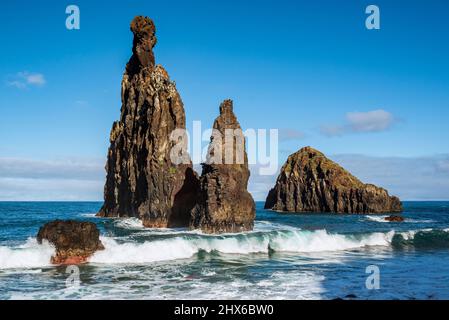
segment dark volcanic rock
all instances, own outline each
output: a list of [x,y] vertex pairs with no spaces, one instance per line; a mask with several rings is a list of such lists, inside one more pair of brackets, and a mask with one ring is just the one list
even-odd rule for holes
[[[198,203],[192,211],[191,228],[201,228],[205,233],[239,232],[247,230],[252,230],[255,216],[255,202],[247,190],[248,179],[250,175],[247,156],[244,145],[244,137],[239,123],[233,111],[233,104],[231,100],[225,100],[220,106],[220,114],[214,122],[213,129],[221,134],[221,145],[216,145],[220,138],[212,134],[210,146],[209,144],[208,160],[203,166],[200,181],[200,192]],[[230,139],[225,141],[226,129],[236,130]],[[222,164],[211,159],[222,158]],[[226,149],[229,156],[226,161]]]
[[398,197],[390,196],[386,190],[373,185],[363,183],[337,164],[327,158],[320,152],[310,147],[305,147],[290,156],[282,168],[274,188],[269,191],[264,208],[280,211],[295,212],[323,212],[346,213],[369,213],[402,212],[402,205]]
[[392,215],[388,217],[385,217],[385,220],[391,222],[403,222],[405,220],[404,217],[397,215]]
[[162,66],[156,65],[152,49],[156,42],[154,23],[150,18],[138,16],[131,22],[131,30],[134,34],[133,54],[127,65],[122,82],[122,103],[120,120],[114,123],[110,135],[110,145],[106,167],[107,173],[104,195],[105,202],[99,213],[102,217],[137,217],[143,220],[143,224],[148,227],[177,227],[189,225],[190,212],[194,205],[198,181],[197,176],[192,167],[190,160],[179,165],[172,162],[169,154],[175,142],[170,140],[171,133],[176,129],[185,129],[185,114],[183,104],[174,84]]
[[157,44],[157,39],[155,35],[156,31],[155,25],[152,20],[147,17],[137,16],[131,23],[130,28],[134,35],[133,46],[133,55],[131,58],[131,62],[129,65],[130,69],[134,67],[136,72],[138,72],[140,68],[151,67],[155,65],[155,58],[152,49]]
[[51,259],[51,263],[56,264],[77,264],[86,262],[88,258],[98,250],[103,250],[104,248],[99,238],[99,231],[94,223],[74,221],[70,220],[64,221],[60,220],[56,220],[46,224],[40,228],[37,237],[38,243],[42,243],[43,240],[46,240],[55,246],[56,250],[56,254]]

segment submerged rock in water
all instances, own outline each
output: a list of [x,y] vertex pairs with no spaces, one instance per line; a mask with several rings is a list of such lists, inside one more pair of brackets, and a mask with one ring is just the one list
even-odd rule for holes
[[402,212],[402,205],[398,197],[390,196],[386,190],[371,184],[365,184],[334,162],[325,157],[322,153],[310,147],[305,147],[290,156],[282,168],[275,185],[270,191],[266,199],[265,208],[279,211],[296,212],[323,212],[346,213],[360,213],[364,214],[394,212]]
[[225,100],[220,106],[220,114],[216,119],[213,126],[214,130],[209,147],[207,162],[202,165],[202,174],[200,178],[200,192],[197,204],[192,211],[191,228],[200,228],[206,233],[240,232],[253,229],[255,215],[255,204],[253,198],[247,190],[248,181],[250,174],[243,133],[239,123],[233,111],[233,100]]
[[86,262],[90,256],[99,250],[103,250],[104,248],[99,238],[99,231],[96,225],[90,222],[82,222],[70,220],[64,221],[60,220],[56,220],[46,224],[40,228],[37,236],[37,240],[40,245],[44,239],[55,246],[56,250],[55,254],[51,259],[51,263],[56,264],[77,264]]
[[403,222],[405,220],[404,217],[397,215],[392,215],[388,217],[385,217],[385,220],[391,222]]
[[133,53],[126,67],[122,82],[122,103],[120,120],[114,123],[110,135],[110,145],[106,167],[107,178],[104,190],[104,204],[98,215],[106,217],[136,217],[141,219],[146,227],[188,227],[190,219],[190,212],[194,205],[199,180],[186,153],[187,160],[180,164],[173,163],[170,153],[175,143],[169,137],[175,129],[185,129],[185,114],[183,104],[174,84],[163,67],[156,64],[152,49],[156,43],[155,28],[153,21],[147,17],[138,16],[131,22],[131,30],[134,34]]

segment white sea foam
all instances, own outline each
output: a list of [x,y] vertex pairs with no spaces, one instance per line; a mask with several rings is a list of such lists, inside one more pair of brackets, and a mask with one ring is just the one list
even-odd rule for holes
[[80,215],[83,217],[87,217],[92,218],[96,217],[96,213],[85,213]]
[[270,248],[276,251],[301,252],[313,252],[336,251],[346,250],[366,247],[371,246],[389,246],[394,235],[394,231],[386,233],[374,233],[367,235],[357,237],[351,235],[331,234],[324,230],[318,230],[316,231],[306,231],[294,232],[286,234],[282,233],[270,240]]
[[[239,276],[234,276],[231,271],[227,277],[217,276],[214,272],[198,275],[193,278],[188,279],[180,272],[183,267],[175,264],[167,264],[156,268],[149,268],[130,274],[129,269],[106,266],[98,271],[107,279],[118,279],[122,276],[126,277],[127,281],[120,281],[120,285],[111,281],[95,281],[86,286],[82,286],[82,290],[73,291],[65,288],[57,290],[12,292],[9,299],[36,299],[40,300],[49,299],[55,300],[60,299],[154,299],[202,299],[206,300],[225,299],[320,299],[325,291],[323,284],[325,277],[311,270],[291,270],[293,269],[275,271],[264,279],[257,281],[249,281]],[[210,281],[209,277],[214,277],[214,281]],[[148,285],[151,289],[147,290]]]
[[249,232],[249,233],[253,232],[257,232],[261,231],[265,232],[270,231],[274,231],[278,230],[280,231],[291,230],[296,231],[301,230],[300,228],[286,225],[281,223],[277,223],[268,221],[255,221],[254,228],[254,230]]
[[181,234],[202,234],[201,230],[189,230],[185,228],[150,228],[144,227],[141,220],[137,218],[116,218],[114,222],[116,227],[136,231],[138,231],[132,234],[137,235],[146,235],[153,234],[151,235],[164,234],[168,234],[172,235]]
[[179,259],[188,258],[194,255],[197,251],[194,245],[188,241],[178,238],[155,241],[149,241],[142,243],[134,243],[130,242],[126,243],[117,243],[114,239],[107,237],[101,237],[101,240],[106,249],[104,250],[96,252],[89,261],[96,263],[145,263],[159,261]]
[[[396,233],[399,234],[405,240],[413,240],[418,232],[431,232],[435,230],[431,228],[425,228],[427,229],[412,230],[401,232]],[[449,229],[443,229],[442,231],[446,232],[449,231]]]
[[[367,215],[364,217],[368,220],[376,222],[385,223],[391,223],[388,221],[384,219],[390,216],[387,215]],[[432,223],[436,221],[429,219],[425,219],[421,220],[417,219],[405,218],[404,222],[409,223]]]
[[251,240],[247,238],[239,239],[232,237],[225,238],[213,237],[204,237],[192,239],[188,239],[181,237],[177,237],[169,239],[152,241],[147,241],[143,243],[119,243],[112,238],[102,237],[101,240],[105,246],[105,250],[97,252],[89,261],[96,263],[144,263],[169,260],[190,258],[201,250],[208,252],[217,251],[222,253],[239,254],[244,254],[268,251],[268,239],[264,240]]
[[143,225],[141,220],[137,218],[118,218],[114,220],[115,226],[126,229],[135,230],[141,230],[146,228]]
[[[106,249],[99,251],[91,257],[90,262],[101,264],[143,264],[155,262],[190,258],[201,251],[209,252],[216,252],[224,254],[240,254],[267,253],[271,250],[278,252],[307,253],[341,251],[377,246],[390,246],[396,231],[380,232],[361,235],[332,234],[324,230],[309,231],[303,230],[287,230],[283,231],[259,232],[240,234],[229,236],[193,235],[186,233],[165,239],[140,242],[120,242],[110,237],[100,237]],[[0,246],[0,269],[17,268],[33,268],[49,266],[51,257],[55,249],[47,243],[38,245],[35,239],[29,239],[24,245],[16,247]],[[406,231],[398,233],[406,240],[412,240],[418,231],[431,231],[432,229]]]
[[25,268],[33,268],[49,266],[51,257],[54,252],[54,247],[47,242],[45,242],[40,246],[35,239],[30,237],[25,244],[15,247],[0,246],[0,269]]
[[270,249],[279,252],[317,252],[334,251],[355,249],[370,246],[389,246],[395,231],[384,233],[374,233],[358,237],[349,235],[331,234],[324,230],[317,231],[280,231],[258,234],[243,234],[231,236],[204,236],[191,238],[181,237],[138,243],[134,242],[120,243],[110,237],[101,237],[106,250],[97,252],[90,261],[94,263],[120,263],[135,264],[189,258],[201,251],[211,252],[213,251],[225,254],[238,254],[267,253]]
[[[201,229],[195,230],[188,230],[184,228],[148,228],[144,227],[141,220],[137,218],[116,218],[114,221],[115,226],[125,229],[142,231],[146,233],[166,233],[172,234],[181,233],[202,234]],[[264,232],[278,230],[300,230],[299,228],[278,223],[271,222],[267,221],[255,221],[254,229],[253,231],[243,232],[246,233],[258,232],[262,231]],[[232,235],[230,232],[228,235]]]
[[389,216],[383,215],[366,215],[365,217],[366,219],[371,221],[385,223],[383,222],[388,222],[388,221],[384,219]]
[[413,240],[415,236],[418,231],[416,230],[410,230],[412,231],[401,232],[400,234],[404,240]]

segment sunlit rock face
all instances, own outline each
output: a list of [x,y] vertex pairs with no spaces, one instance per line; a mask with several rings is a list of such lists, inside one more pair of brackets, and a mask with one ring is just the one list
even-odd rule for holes
[[153,21],[147,17],[138,16],[131,22],[131,30],[134,35],[132,55],[126,67],[121,86],[121,97],[122,103],[120,120],[114,123],[110,135],[110,144],[106,166],[107,176],[104,192],[104,204],[98,215],[106,217],[136,217],[141,219],[146,227],[189,227],[191,209],[195,204],[196,192],[198,188],[198,180],[190,161],[179,164],[171,159],[170,153],[175,142],[169,138],[174,129],[185,129],[185,115],[183,103],[174,83],[170,79],[168,74],[162,66],[155,64],[153,49],[156,43],[156,30]]
[[[200,191],[198,199],[198,203],[192,211],[191,228],[198,228],[207,233],[239,232],[253,229],[255,214],[255,204],[253,198],[247,190],[248,180],[250,176],[244,138],[240,125],[233,111],[233,101],[225,100],[220,106],[220,114],[215,120],[213,127],[219,135],[219,137],[212,135],[210,143],[207,162],[203,166],[200,182]],[[235,135],[226,143],[226,130],[231,130]],[[222,138],[221,144],[217,144],[218,137]],[[226,162],[226,152],[229,156]],[[217,163],[220,158],[222,163]]]
[[310,147],[306,147],[291,155],[290,155],[280,172],[275,185],[270,191],[266,199],[265,208],[279,211],[294,212],[324,212],[345,213],[364,214],[394,212],[402,212],[402,203],[397,197],[389,196],[387,190],[371,184],[365,184],[334,162],[324,156],[324,154]]

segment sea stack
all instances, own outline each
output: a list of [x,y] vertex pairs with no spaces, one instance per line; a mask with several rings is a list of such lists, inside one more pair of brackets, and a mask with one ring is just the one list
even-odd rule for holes
[[37,236],[37,241],[41,244],[45,240],[55,246],[56,252],[51,258],[51,263],[56,264],[62,264],[66,265],[71,264],[78,264],[87,262],[88,258],[93,255],[96,251],[105,249],[99,238],[100,233],[95,223],[70,220],[56,220],[43,225],[39,230]]
[[364,214],[386,213],[401,212],[403,207],[398,197],[390,196],[386,190],[371,184],[365,184],[334,162],[324,156],[324,154],[310,147],[305,147],[290,156],[282,168],[273,189],[271,189],[266,199],[265,208],[278,211],[295,212],[322,212]]
[[191,210],[195,204],[196,191],[198,187],[198,180],[189,160],[183,164],[174,164],[169,154],[176,143],[169,138],[174,129],[185,129],[185,114],[183,104],[175,86],[162,66],[155,64],[153,49],[156,43],[155,26],[152,20],[147,17],[138,16],[131,22],[131,30],[134,35],[132,55],[126,67],[122,82],[121,91],[122,106],[120,120],[114,123],[110,135],[110,144],[106,166],[107,176],[104,192],[104,204],[98,215],[105,217],[136,217],[141,219],[146,227],[188,227]]
[[200,179],[200,192],[197,204],[192,211],[191,228],[196,229],[200,228],[203,232],[210,233],[239,232],[253,229],[255,214],[255,204],[253,198],[247,190],[248,181],[250,174],[245,146],[245,140],[239,123],[233,111],[233,100],[226,100],[219,106],[220,114],[216,119],[213,126],[213,132],[208,151],[206,163],[202,164],[202,173]]

